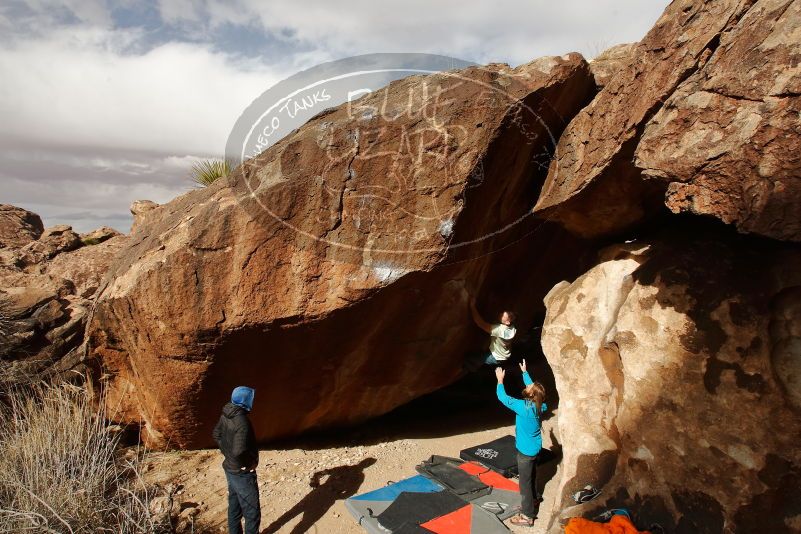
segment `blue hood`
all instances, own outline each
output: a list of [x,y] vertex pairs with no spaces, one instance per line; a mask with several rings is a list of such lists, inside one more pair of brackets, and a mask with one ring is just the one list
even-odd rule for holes
[[248,411],[251,411],[253,404],[255,394],[255,390],[252,388],[244,386],[238,386],[233,390],[231,398],[232,403],[243,408]]

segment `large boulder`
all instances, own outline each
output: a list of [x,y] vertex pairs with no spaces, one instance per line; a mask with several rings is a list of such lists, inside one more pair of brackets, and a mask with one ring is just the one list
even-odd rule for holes
[[629,63],[616,71],[590,105],[575,117],[561,138],[535,211],[545,218],[559,221],[572,231],[583,236],[603,236],[623,232],[659,214],[682,211],[710,215],[737,226],[739,230],[787,240],[801,241],[801,166],[798,113],[801,108],[799,61],[801,49],[798,33],[801,22],[801,6],[791,0],[761,0],[753,2],[677,0],[671,3],[654,27],[632,51]]
[[119,422],[140,425],[149,447],[210,447],[212,427],[233,386],[244,384],[256,387],[256,407],[251,415],[260,442],[314,428],[354,423],[382,413],[455,380],[467,349],[481,347],[481,336],[468,317],[468,294],[477,293],[493,309],[545,291],[564,268],[557,258],[569,255],[573,266],[581,247],[552,228],[545,230],[529,215],[546,160],[567,119],[591,99],[595,86],[586,62],[577,54],[537,60],[514,69],[498,64],[400,80],[353,103],[329,109],[208,188],[193,191],[148,213],[111,269],[90,321],[88,350],[102,383],[108,404]]
[[[801,418],[801,249],[718,232],[706,233],[693,226],[694,237],[671,237],[614,246],[603,251],[600,262],[572,283],[558,283],[546,297],[547,312],[541,343],[554,374],[559,396],[558,425],[564,458],[547,494],[548,509],[539,512],[555,533],[564,518],[581,515],[593,518],[601,509],[625,507],[634,512],[643,529],[656,522],[668,532],[795,532],[801,529],[801,501],[796,493],[801,484]],[[587,504],[575,505],[570,496],[588,483],[602,490],[600,498]]]

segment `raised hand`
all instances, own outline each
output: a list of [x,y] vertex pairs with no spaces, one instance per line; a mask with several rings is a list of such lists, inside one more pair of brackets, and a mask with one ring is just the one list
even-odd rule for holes
[[523,358],[522,363],[519,364],[520,371],[524,373],[527,372],[527,367],[526,360],[524,359]]
[[500,366],[495,369],[495,374],[498,381],[498,383],[503,383],[503,382],[505,375],[505,370],[501,367]]

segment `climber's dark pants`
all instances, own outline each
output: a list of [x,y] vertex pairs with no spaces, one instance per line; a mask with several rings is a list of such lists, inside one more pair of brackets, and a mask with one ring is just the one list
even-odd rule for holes
[[261,517],[259,499],[259,494],[256,473],[233,473],[225,471],[228,487],[228,528],[230,534],[243,534],[241,519],[245,518],[245,534],[258,534]]
[[517,459],[520,493],[522,498],[521,509],[522,514],[530,518],[536,518],[535,506],[539,503],[540,498],[537,493],[536,484],[536,476],[537,456],[530,456],[522,454],[518,450]]

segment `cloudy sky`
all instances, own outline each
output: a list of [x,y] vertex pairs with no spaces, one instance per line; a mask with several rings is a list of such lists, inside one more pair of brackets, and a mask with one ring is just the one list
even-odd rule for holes
[[46,225],[69,224],[81,232],[106,224],[127,232],[131,221],[128,206],[136,198],[164,202],[192,187],[186,173],[196,158],[223,156],[227,135],[244,108],[269,87],[296,72],[325,61],[374,52],[417,52],[441,54],[479,63],[505,62],[515,66],[539,56],[579,51],[589,58],[610,45],[640,40],[668,4],[667,0],[502,0],[465,2],[454,0],[138,0],[109,1],[95,0],[2,0],[0,10],[0,203],[13,203],[41,214]]

